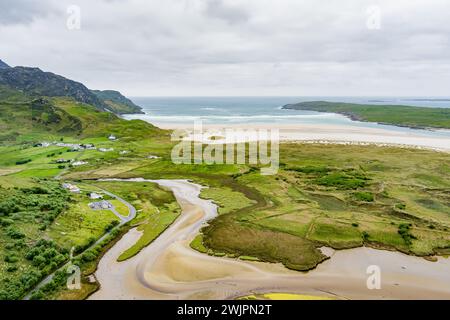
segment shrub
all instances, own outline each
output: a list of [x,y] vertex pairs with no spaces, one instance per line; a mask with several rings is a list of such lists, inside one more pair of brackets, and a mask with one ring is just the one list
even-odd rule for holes
[[119,221],[115,220],[114,220],[105,227],[105,231],[108,232],[112,230],[115,226],[119,225]]
[[21,239],[25,237],[25,234],[21,232],[13,227],[9,227],[6,233],[10,238],[15,239]]
[[90,237],[88,241],[85,245],[79,245],[75,246],[74,253],[78,254],[82,252],[91,246],[96,242],[96,239],[94,237]]
[[13,224],[14,222],[14,220],[6,218],[2,218],[1,220],[0,218],[0,225],[3,226],[9,226]]
[[6,271],[11,273],[17,271],[18,269],[19,268],[15,265],[10,265],[12,266],[8,266],[6,269]]
[[25,241],[25,239],[18,239],[20,240],[16,240],[14,244],[15,248],[19,249],[27,247],[27,245]]
[[25,258],[28,260],[33,260],[34,257],[38,255],[39,255],[40,251],[39,248],[33,247],[35,248],[30,249],[25,255]]
[[417,239],[415,236],[410,233],[410,230],[411,224],[401,223],[398,228],[398,232],[404,240],[407,245],[411,245],[413,239]]
[[42,276],[40,272],[38,271],[32,270],[25,273],[21,276],[20,281],[23,285],[25,290],[27,290],[35,286],[39,281]]
[[357,192],[353,194],[358,201],[369,202],[373,202],[374,200],[374,195],[372,193],[368,192]]
[[32,294],[30,298],[30,300],[40,300],[44,299],[44,293],[40,290],[38,290],[38,291]]
[[42,266],[46,263],[46,261],[45,257],[44,257],[40,255],[37,255],[33,257],[32,262],[33,265],[40,268]]
[[23,159],[25,160],[20,160],[16,161],[16,163],[14,164],[18,165],[22,165],[28,163],[32,161],[31,159]]
[[363,240],[367,241],[369,239],[370,235],[365,231],[363,231],[362,234]]
[[20,209],[19,207],[13,199],[12,199],[0,203],[0,214],[3,215],[8,215],[12,213],[18,212]]
[[36,187],[28,188],[23,188],[21,189],[23,193],[28,194],[48,194],[50,193],[49,190],[43,187],[39,186],[34,186]]
[[81,257],[82,261],[86,262],[90,262],[95,260],[96,258],[96,254],[90,250],[86,251]]
[[6,255],[4,259],[5,262],[10,263],[15,263],[19,261],[19,259],[16,255],[12,253],[13,254]]
[[353,189],[357,189],[366,186],[367,182],[365,181],[368,180],[365,176],[356,172],[333,172],[316,179],[315,182],[316,184],[330,187],[335,187],[339,189],[349,190]]
[[63,263],[66,259],[67,250],[63,249],[58,246],[52,241],[41,239],[25,254],[25,259],[32,261],[32,265],[44,271],[49,272],[55,269],[59,265]]

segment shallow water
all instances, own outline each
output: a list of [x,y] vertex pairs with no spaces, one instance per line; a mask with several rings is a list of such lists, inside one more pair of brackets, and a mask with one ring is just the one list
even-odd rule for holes
[[280,108],[287,104],[317,100],[381,105],[392,104],[401,104],[414,106],[450,108],[450,99],[423,98],[363,97],[174,97],[160,98],[152,97],[148,98],[133,98],[135,102],[142,107],[146,115],[125,115],[125,119],[141,119],[163,127],[168,127],[183,124],[193,125],[195,120],[202,120],[205,125],[234,125],[259,124],[284,125],[288,124],[307,125],[332,125],[352,127],[373,128],[409,133],[414,133],[426,136],[438,136],[450,138],[450,131],[443,131],[431,132],[427,130],[414,130],[405,128],[353,121],[344,116],[337,114],[320,113],[311,111],[289,110],[284,110]]

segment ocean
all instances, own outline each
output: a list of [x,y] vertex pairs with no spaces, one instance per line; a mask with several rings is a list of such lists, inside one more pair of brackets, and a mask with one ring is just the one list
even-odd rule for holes
[[275,126],[279,124],[306,124],[329,125],[342,125],[354,127],[363,127],[380,128],[395,131],[409,132],[426,136],[438,136],[450,138],[450,130],[437,130],[433,131],[404,128],[365,122],[353,121],[344,116],[330,113],[321,113],[310,111],[288,110],[281,109],[283,105],[307,101],[320,101],[343,102],[384,105],[389,104],[395,104],[428,107],[450,108],[450,98],[446,98],[400,97],[396,98],[390,97],[136,97],[131,99],[144,110],[145,115],[123,115],[127,119],[141,119],[156,125],[162,125],[166,126],[185,124],[193,125],[195,120],[202,120],[203,124],[234,125],[259,124],[270,124]]

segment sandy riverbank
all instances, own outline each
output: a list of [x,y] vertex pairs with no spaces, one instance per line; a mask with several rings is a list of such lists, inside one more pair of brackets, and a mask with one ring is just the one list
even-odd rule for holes
[[[102,286],[90,299],[228,299],[253,293],[274,292],[287,292],[344,299],[450,299],[450,259],[439,258],[437,263],[399,253],[365,248],[337,251],[328,250],[332,257],[318,266],[315,270],[305,273],[296,272],[285,268],[281,265],[214,257],[196,252],[189,247],[190,242],[204,223],[216,215],[216,206],[209,201],[199,198],[200,187],[186,181],[159,180],[158,183],[172,189],[183,210],[182,214],[160,237],[134,257],[121,263],[117,262],[117,257],[140,237],[140,233],[134,229],[125,235],[100,261],[96,276]],[[381,290],[369,290],[366,285],[367,275],[366,270],[369,265],[378,265],[381,269]]]

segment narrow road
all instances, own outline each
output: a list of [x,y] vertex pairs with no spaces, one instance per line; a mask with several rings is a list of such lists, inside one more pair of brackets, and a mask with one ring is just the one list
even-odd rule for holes
[[[96,242],[81,253],[77,256],[81,256],[83,253],[99,244],[114,230],[120,227],[129,222],[135,218],[137,212],[134,206],[133,206],[128,202],[120,197],[114,194],[103,189],[99,188],[104,193],[118,200],[128,207],[129,211],[129,215],[126,217],[120,215],[114,207],[110,209],[121,221],[118,225],[106,233],[96,241]],[[65,268],[71,264],[71,260],[45,278],[33,289],[22,299],[25,300],[29,300],[34,293],[36,292],[52,280],[56,272]]]
[[136,209],[129,203],[125,200],[112,193],[109,192],[103,189],[99,188],[103,193],[115,198],[121,202],[128,207],[129,213],[129,215],[125,217],[118,212],[114,206],[109,210],[114,213],[121,221],[121,223],[119,226],[124,224],[134,219],[136,215]]

